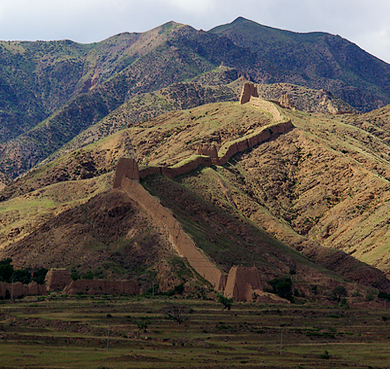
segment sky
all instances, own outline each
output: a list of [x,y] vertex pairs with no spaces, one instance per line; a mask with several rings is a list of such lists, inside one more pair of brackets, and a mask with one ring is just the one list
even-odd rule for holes
[[390,64],[390,0],[234,0],[64,0],[0,0],[0,40],[55,40],[68,39],[83,43],[97,42],[122,32],[145,32],[172,20],[176,22],[190,25],[197,29],[208,30],[216,26],[229,23],[240,16],[267,26],[298,32],[321,31],[339,35],[353,42],[371,54]]

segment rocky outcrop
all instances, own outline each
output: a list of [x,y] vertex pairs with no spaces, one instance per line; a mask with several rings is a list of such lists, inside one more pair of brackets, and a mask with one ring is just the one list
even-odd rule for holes
[[49,291],[60,291],[64,289],[67,285],[71,283],[72,280],[69,273],[66,269],[52,269],[47,272],[45,280],[46,289]]
[[106,294],[111,295],[139,295],[139,287],[137,283],[133,281],[126,281],[104,280],[94,280],[80,279],[72,282],[64,288],[62,292],[69,295],[81,294],[88,295],[102,295]]
[[5,297],[14,298],[19,298],[24,296],[41,295],[47,295],[46,285],[40,285],[35,282],[31,282],[31,283],[27,285],[23,285],[23,284],[19,282],[13,283],[0,283],[0,298],[7,298]]

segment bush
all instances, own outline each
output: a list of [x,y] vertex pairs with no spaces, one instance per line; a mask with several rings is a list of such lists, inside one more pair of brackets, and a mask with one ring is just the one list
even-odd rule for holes
[[163,312],[167,315],[168,318],[173,320],[177,322],[179,327],[182,322],[183,322],[188,319],[188,314],[191,313],[192,309],[191,310],[188,306],[176,304],[171,304],[163,308]]
[[227,309],[230,310],[233,303],[233,298],[229,298],[219,293],[217,295],[217,301],[223,305],[224,306],[223,310]]
[[11,266],[12,259],[10,258],[8,258],[1,261],[0,262],[0,281],[4,282],[11,283],[14,270],[12,264]]
[[290,277],[283,277],[281,278],[275,278],[268,282],[271,285],[273,289],[273,293],[274,293],[281,297],[291,301],[293,299],[292,292],[292,281]]
[[343,297],[347,297],[348,295],[347,291],[345,287],[341,285],[339,285],[332,290],[331,295],[332,300],[336,300],[339,303]]
[[40,268],[40,269],[34,272],[33,273],[32,280],[36,282],[38,284],[43,285],[45,282],[45,278],[48,271],[48,269],[44,268]]
[[320,355],[320,358],[323,359],[330,359],[331,357],[331,356],[327,350],[325,350],[323,354]]
[[82,279],[86,279],[91,280],[94,278],[93,272],[91,271],[86,272],[88,273],[83,274]]

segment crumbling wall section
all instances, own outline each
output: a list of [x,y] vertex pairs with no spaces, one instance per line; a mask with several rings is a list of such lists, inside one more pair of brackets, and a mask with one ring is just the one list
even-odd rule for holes
[[219,156],[218,160],[220,165],[224,165],[230,160],[232,156],[239,152],[242,152],[268,140],[272,137],[281,134],[285,133],[292,129],[293,127],[291,120],[286,121],[260,128],[252,134],[234,141],[230,141],[221,148],[219,152]]
[[136,160],[132,158],[127,158],[122,157],[118,161],[116,168],[114,182],[113,187],[115,188],[119,188],[121,183],[122,178],[125,177],[135,180],[139,181],[139,175],[138,166]]
[[50,269],[47,273],[45,278],[45,282],[46,288],[49,291],[60,291],[64,289],[66,285],[70,284],[72,280],[69,273],[66,269]]
[[215,290],[224,291],[227,276],[214,265],[196,246],[192,239],[185,233],[180,224],[174,217],[169,210],[162,206],[160,202],[157,198],[150,195],[141,184],[133,180],[124,177],[122,181],[122,189],[134,200],[139,203],[144,210],[152,217],[157,226],[166,229],[169,234],[169,240],[179,255],[186,258],[195,271],[212,284]]
[[237,301],[252,301],[256,290],[261,290],[262,288],[259,271],[256,267],[251,267],[235,266],[230,269],[227,280],[226,287],[224,293],[225,296],[230,298],[233,297]]
[[274,122],[279,122],[285,120],[278,109],[275,104],[272,103],[263,99],[257,97],[251,96],[250,100],[249,101],[250,105],[251,105],[261,110],[271,114],[273,118]]
[[81,294],[88,295],[101,295],[105,294],[114,295],[139,295],[139,287],[137,283],[133,281],[126,281],[104,280],[92,280],[82,279],[80,280],[73,281],[64,288],[62,292],[69,295]]
[[23,284],[19,282],[13,283],[0,283],[0,297],[4,299],[9,296],[11,298],[19,298],[24,296],[41,295],[47,295],[47,291],[45,285],[40,285],[35,282],[31,282],[31,283],[27,285],[23,285]]
[[250,101],[251,97],[259,97],[257,87],[251,82],[246,82],[243,86],[239,101],[241,105],[246,103]]

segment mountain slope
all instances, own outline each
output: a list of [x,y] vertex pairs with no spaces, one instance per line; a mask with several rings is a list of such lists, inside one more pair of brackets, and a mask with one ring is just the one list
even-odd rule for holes
[[[237,264],[247,266],[254,264],[262,271],[264,287],[270,279],[295,272],[296,287],[309,294],[314,280],[326,292],[339,283],[349,283],[349,290],[358,289],[353,283],[388,291],[390,283],[381,271],[357,260],[353,255],[387,272],[389,263],[385,256],[387,207],[390,188],[387,178],[390,172],[386,159],[380,157],[390,153],[383,142],[358,128],[343,122],[352,116],[312,114],[280,109],[284,115],[291,116],[295,129],[233,157],[226,165],[203,168],[172,180],[160,176],[147,178],[143,183],[151,193],[160,197],[162,203],[170,209],[199,247],[224,271]],[[129,128],[94,144],[62,156],[17,180],[1,192],[0,218],[2,222],[0,232],[0,257],[13,256],[18,266],[64,266],[85,273],[91,266],[96,276],[131,277],[144,282],[141,255],[149,255],[144,267],[163,273],[165,267],[160,270],[160,255],[165,261],[174,256],[167,243],[167,235],[153,228],[153,219],[147,216],[118,192],[107,191],[113,182],[112,173],[119,157],[136,154],[140,164],[172,165],[191,157],[200,143],[214,143],[217,147],[251,133],[256,128],[269,124],[270,116],[255,107],[230,102],[210,104],[188,110],[171,112],[145,122],[135,123]],[[377,240],[382,236],[384,248],[378,243],[360,246],[362,240]],[[173,276],[176,267],[171,267],[170,276],[180,284],[184,280]],[[371,217],[382,220],[376,227],[370,227]],[[140,223],[134,220],[135,214],[141,214]]]
[[[0,73],[0,153],[3,182],[21,175],[126,102],[141,94],[154,93],[173,84],[185,82],[191,79],[205,87],[230,84],[233,75],[237,78],[241,76],[259,82],[286,82],[317,89],[326,89],[336,97],[341,98],[358,110],[367,111],[389,103],[390,66],[371,56],[350,42],[339,37],[323,33],[300,34],[265,27],[239,17],[234,23],[214,28],[211,32],[198,31],[189,26],[170,22],[144,33],[120,34],[98,43],[82,45],[70,41],[36,42],[1,42],[0,47],[1,68]],[[215,77],[212,72],[222,65],[226,66],[224,77],[221,73]]]
[[243,18],[237,18],[234,22],[214,28],[210,32],[228,37],[239,46],[249,48],[257,54],[257,61],[261,61],[262,66],[260,75],[253,75],[255,82],[270,83],[280,82],[291,83],[317,89],[325,88],[360,111],[368,111],[390,103],[390,65],[365,52],[356,45],[341,37],[319,32],[307,33],[298,33],[276,29],[264,26]]

